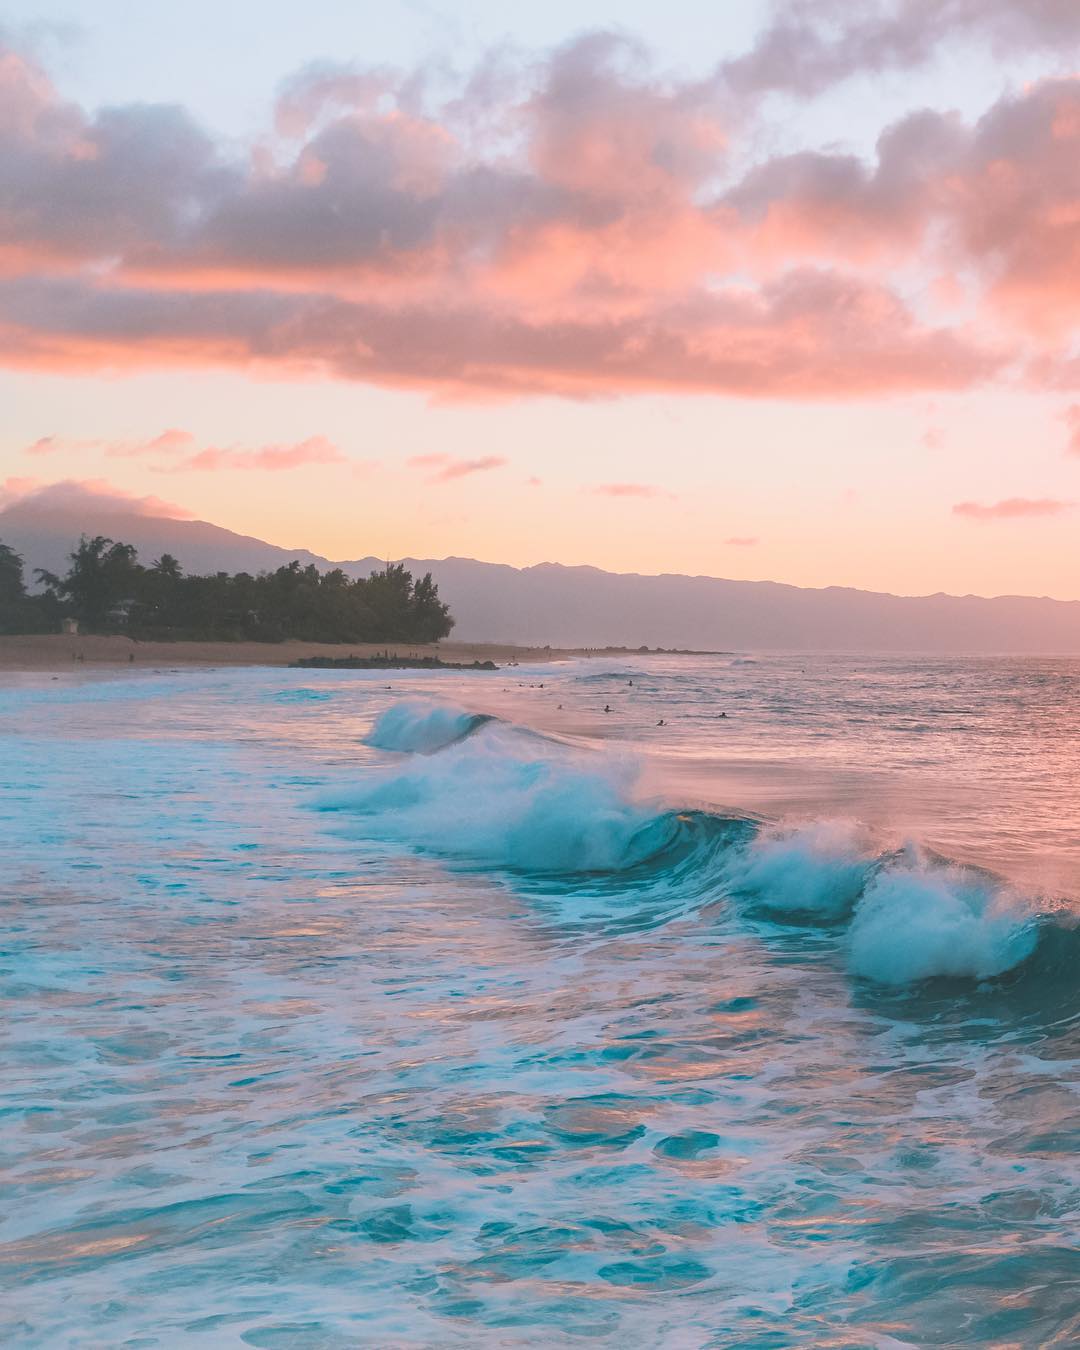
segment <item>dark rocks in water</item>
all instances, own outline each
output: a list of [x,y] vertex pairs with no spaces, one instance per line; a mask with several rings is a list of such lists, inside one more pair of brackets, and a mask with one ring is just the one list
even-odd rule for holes
[[468,663],[447,662],[432,656],[401,656],[388,654],[369,657],[351,656],[338,657],[316,656],[301,658],[291,664],[291,668],[334,669],[415,669],[498,670],[496,664],[491,660]]

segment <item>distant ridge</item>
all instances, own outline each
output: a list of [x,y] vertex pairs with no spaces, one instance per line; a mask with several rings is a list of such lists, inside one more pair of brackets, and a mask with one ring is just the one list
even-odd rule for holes
[[[904,597],[840,587],[809,589],[772,582],[733,581],[704,576],[615,574],[593,567],[545,563],[522,569],[460,557],[402,560],[413,572],[431,571],[457,620],[455,639],[566,647],[619,645],[682,648],[917,651],[934,652],[1080,652],[1080,603],[1030,597]],[[28,566],[63,570],[65,556],[80,533],[102,534],[134,544],[144,562],[169,551],[191,572],[271,570],[294,559],[323,569],[338,565],[351,575],[365,575],[385,563],[372,555],[338,563],[303,549],[288,549],[205,522],[147,514],[115,498],[86,493],[78,501],[50,502],[46,497],[21,499],[0,513],[0,539],[21,552]]]
[[56,504],[33,497],[22,499],[0,511],[0,538],[23,554],[28,571],[37,567],[63,571],[67,554],[80,535],[103,535],[134,544],[145,563],[167,551],[178,558],[191,573],[271,569],[296,558],[305,564],[312,562],[321,567],[330,566],[328,560],[305,550],[288,550],[204,521],[145,514],[127,507],[118,499],[85,493],[76,502]]

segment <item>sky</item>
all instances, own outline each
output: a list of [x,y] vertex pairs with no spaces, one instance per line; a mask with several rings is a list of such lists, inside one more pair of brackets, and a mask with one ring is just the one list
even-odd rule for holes
[[465,555],[522,566],[548,560],[641,572],[679,572],[896,591],[1080,596],[1080,9],[1074,0],[603,0],[510,7],[485,0],[367,4],[324,0],[147,5],[130,0],[0,0],[0,505],[66,482],[337,558]]

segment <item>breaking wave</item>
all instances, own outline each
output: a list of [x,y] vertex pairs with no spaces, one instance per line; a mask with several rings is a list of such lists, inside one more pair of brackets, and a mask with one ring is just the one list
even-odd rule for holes
[[[632,795],[638,770],[632,762],[590,769],[585,763],[493,721],[479,723],[469,714],[447,707],[443,713],[411,703],[384,712],[367,743],[396,750],[411,749],[424,755],[323,801],[323,807],[348,812],[356,819],[356,832],[362,836],[398,841],[475,863],[544,872],[612,871],[631,866],[656,849],[656,815]],[[484,736],[471,734],[484,725]]]
[[632,902],[645,891],[681,897],[683,913],[707,900],[725,902],[752,922],[835,929],[839,951],[854,977],[899,988],[935,979],[985,981],[1038,964],[1040,951],[1058,967],[1076,958],[1076,934],[998,877],[923,853],[914,846],[882,851],[851,822],[819,822],[790,828],[702,811],[673,811],[641,794],[639,763],[633,756],[584,751],[546,740],[522,728],[436,700],[408,699],[382,713],[366,742],[375,747],[413,755],[320,802],[321,808],[339,813],[344,833],[430,851],[464,866],[505,869],[535,877],[561,878],[564,893],[595,893],[600,880]]
[[490,715],[474,713],[435,699],[416,697],[403,700],[386,709],[378,718],[365,742],[375,748],[401,752],[430,754],[463,739],[484,725],[494,720]]

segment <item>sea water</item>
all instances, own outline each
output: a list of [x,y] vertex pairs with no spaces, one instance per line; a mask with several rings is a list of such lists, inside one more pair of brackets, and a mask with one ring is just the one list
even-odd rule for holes
[[412,1347],[451,1346],[789,1347],[1070,1346],[1080,1340],[1080,1099],[1076,1083],[1080,1028],[1080,661],[1045,659],[641,656],[468,673],[156,670],[5,677],[0,688],[0,989],[3,1001],[0,1141],[6,1200],[0,1220],[0,1342],[14,1346]]

